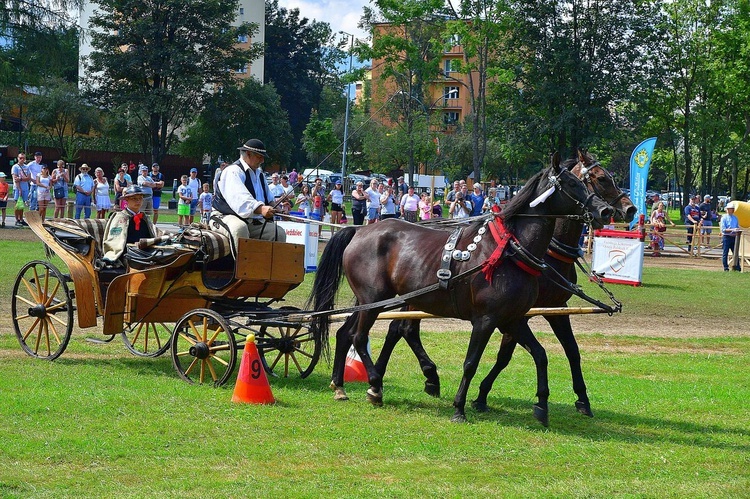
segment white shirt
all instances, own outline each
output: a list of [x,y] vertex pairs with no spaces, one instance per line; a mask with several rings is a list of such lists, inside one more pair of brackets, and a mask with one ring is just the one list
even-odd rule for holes
[[[265,204],[262,199],[268,196],[268,200],[272,201],[273,197],[269,191],[267,185],[261,185],[260,177],[261,169],[259,168],[254,171],[240,158],[241,166],[234,164],[228,165],[222,172],[218,184],[219,190],[229,206],[236,214],[242,218],[255,218],[262,219],[262,215],[253,213],[257,208]],[[245,181],[249,174],[256,193],[261,200],[255,199],[245,186]]]
[[42,168],[42,164],[38,163],[34,160],[27,164],[28,169],[31,174],[31,178],[35,180],[39,177]]
[[276,184],[272,183],[268,186],[271,193],[274,197],[274,198],[278,198],[284,195],[284,190],[283,186],[279,183]]
[[202,192],[202,184],[200,179],[196,176],[196,178],[194,179],[190,177],[188,179],[188,185],[191,189],[194,194],[194,200],[197,200],[198,194],[198,193]]

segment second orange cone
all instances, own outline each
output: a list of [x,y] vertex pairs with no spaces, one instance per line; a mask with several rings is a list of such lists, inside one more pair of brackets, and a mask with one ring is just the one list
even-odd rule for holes
[[273,395],[255,343],[255,336],[251,334],[247,336],[239,371],[234,391],[231,402],[240,403],[265,404],[271,404],[275,403],[275,399]]

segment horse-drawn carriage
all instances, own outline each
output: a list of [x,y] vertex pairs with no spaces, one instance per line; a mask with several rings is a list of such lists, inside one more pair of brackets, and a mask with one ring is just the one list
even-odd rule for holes
[[80,329],[102,325],[103,333],[113,338],[119,335],[128,349],[138,356],[155,357],[170,351],[173,363],[180,376],[189,382],[225,384],[234,370],[238,349],[243,346],[247,334],[254,333],[262,362],[269,373],[287,376],[297,372],[302,378],[311,373],[319,359],[321,346],[311,335],[307,326],[285,320],[290,307],[271,307],[304,280],[304,245],[241,239],[235,251],[231,252],[229,240],[221,234],[207,230],[188,230],[176,244],[143,250],[131,247],[127,267],[111,268],[100,265],[101,247],[104,234],[104,220],[41,220],[37,212],[29,212],[26,217],[30,227],[46,246],[48,253],[57,255],[68,269],[64,272],[49,261],[32,261],[22,267],[14,284],[12,298],[12,322],[20,344],[27,355],[52,361],[64,352],[72,334],[75,312]]

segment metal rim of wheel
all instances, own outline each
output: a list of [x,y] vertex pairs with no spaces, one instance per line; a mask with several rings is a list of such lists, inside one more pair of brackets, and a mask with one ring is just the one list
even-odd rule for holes
[[36,260],[28,263],[20,270],[14,284],[12,298],[12,322],[18,340],[23,350],[32,357],[48,360],[54,360],[62,354],[68,345],[73,327],[73,301],[67,285],[67,280],[57,268],[48,262]]
[[173,365],[182,379],[189,383],[210,384],[217,387],[224,385],[233,372],[237,357],[237,348],[233,331],[226,319],[215,311],[208,309],[197,309],[187,313],[176,323],[170,344]]
[[[316,342],[308,326],[289,323],[285,323],[273,326],[262,326],[256,340],[261,361],[267,373],[273,376],[289,377],[290,373],[296,371],[302,379],[310,375],[313,371],[319,359],[321,351],[320,343]],[[290,307],[282,307],[286,310],[297,310]]]
[[127,349],[136,356],[152,358],[163,355],[169,349],[173,330],[168,323],[157,322],[140,321],[129,324],[126,324],[121,335],[122,340]]

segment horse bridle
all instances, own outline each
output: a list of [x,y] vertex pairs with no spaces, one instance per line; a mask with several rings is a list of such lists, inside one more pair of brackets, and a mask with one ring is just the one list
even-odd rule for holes
[[[565,195],[573,201],[573,203],[581,208],[583,212],[583,217],[586,223],[590,223],[593,218],[593,216],[589,208],[594,198],[601,197],[595,192],[591,192],[587,189],[588,195],[584,202],[580,201],[564,189],[557,175],[551,174],[548,177],[548,181],[558,189],[559,189],[561,193]],[[581,178],[576,177],[576,179],[585,184]]]
[[613,200],[608,202],[597,187],[598,182],[594,182],[590,173],[593,168],[598,168],[614,182],[612,175],[596,160],[591,166],[587,166],[580,160],[572,169],[580,165],[579,174],[582,176],[578,177],[583,181],[585,185],[590,186],[594,194],[612,206],[620,202],[627,194],[621,190],[619,195]]

